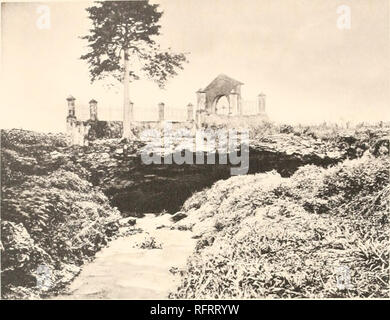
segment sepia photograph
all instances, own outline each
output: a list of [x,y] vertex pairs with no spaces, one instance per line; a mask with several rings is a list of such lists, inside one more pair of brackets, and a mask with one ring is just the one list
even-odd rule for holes
[[[1,240],[1,300],[156,300],[146,311],[151,316],[240,315],[240,300],[390,300],[389,236],[390,180],[390,0],[179,0],[65,1],[1,1]],[[190,308],[179,305],[182,300],[198,301]]]

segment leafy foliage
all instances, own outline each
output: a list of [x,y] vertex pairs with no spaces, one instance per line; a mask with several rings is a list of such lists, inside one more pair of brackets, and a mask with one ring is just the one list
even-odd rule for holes
[[[383,156],[378,158],[370,157],[354,160],[348,160],[330,169],[319,168],[311,165],[300,168],[291,178],[281,178],[275,173],[262,174],[230,179],[216,183],[208,190],[195,194],[182,206],[187,217],[175,224],[178,229],[192,229],[199,238],[196,250],[189,260],[180,285],[171,297],[182,298],[293,298],[364,297],[389,297],[389,192],[389,159]],[[350,287],[340,287],[336,284],[340,276],[337,271],[340,266],[349,268]]]
[[120,216],[119,212],[111,207],[106,196],[89,182],[85,178],[88,174],[84,168],[76,165],[71,165],[61,157],[57,159],[58,150],[63,146],[62,141],[47,135],[24,131],[12,130],[2,132],[3,147],[1,151],[2,161],[1,236],[1,252],[2,260],[1,281],[3,298],[34,298],[46,293],[37,287],[37,268],[42,265],[50,269],[52,286],[50,290],[56,290],[71,280],[79,272],[79,266],[89,259],[117,233]]
[[112,74],[118,81],[123,81],[125,69],[121,60],[123,56],[132,63],[133,70],[129,71],[130,80],[137,80],[143,74],[157,82],[159,86],[163,87],[166,81],[177,74],[177,70],[183,68],[182,64],[187,61],[185,55],[181,53],[175,53],[170,50],[165,51],[155,42],[155,37],[159,35],[161,27],[158,23],[163,13],[158,10],[158,4],[151,4],[147,1],[98,1],[97,5],[87,8],[93,26],[89,34],[81,38],[87,40],[90,51],[80,57],[89,63],[92,82]]

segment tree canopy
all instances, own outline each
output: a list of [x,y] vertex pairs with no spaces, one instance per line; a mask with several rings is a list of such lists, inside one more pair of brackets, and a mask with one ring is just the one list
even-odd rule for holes
[[166,51],[161,49],[155,38],[160,34],[160,26],[159,21],[163,13],[157,4],[151,4],[147,1],[101,1],[86,9],[92,22],[90,33],[82,38],[88,41],[89,52],[80,57],[88,62],[92,82],[104,78],[109,75],[122,82],[125,78],[125,67],[122,60],[129,63],[129,81],[135,80],[141,77],[146,77],[156,82],[160,87],[164,87],[167,80],[176,75],[179,69],[183,69],[183,63],[187,61],[185,53],[173,53],[169,47]]

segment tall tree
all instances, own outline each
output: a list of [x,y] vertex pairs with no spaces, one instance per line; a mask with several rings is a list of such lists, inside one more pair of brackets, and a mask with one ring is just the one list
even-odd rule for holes
[[90,33],[82,38],[88,41],[89,52],[80,58],[88,62],[92,82],[110,76],[122,82],[124,86],[123,103],[123,136],[129,139],[132,135],[131,128],[132,112],[130,112],[129,83],[144,76],[155,81],[162,89],[168,79],[176,75],[179,69],[183,69],[183,65],[187,60],[184,53],[175,53],[170,50],[162,50],[155,39],[160,33],[159,21],[163,13],[156,4],[149,4],[149,1],[136,1],[101,1],[86,9],[92,22]]

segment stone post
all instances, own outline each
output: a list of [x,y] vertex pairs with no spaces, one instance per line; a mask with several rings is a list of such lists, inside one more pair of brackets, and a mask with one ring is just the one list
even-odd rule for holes
[[71,95],[65,100],[67,100],[68,106],[68,117],[75,117],[75,101],[76,99]]
[[206,108],[206,93],[203,91],[200,90],[196,92],[197,96],[197,110],[205,110]]
[[192,103],[189,103],[187,106],[187,121],[192,122],[194,120],[193,115],[193,107]]
[[90,120],[92,121],[96,121],[98,120],[97,111],[97,101],[93,99],[89,101],[90,113]]
[[261,92],[258,96],[257,102],[258,112],[260,114],[265,112],[265,107],[266,95],[262,93]]
[[242,115],[242,106],[241,89],[241,85],[238,85],[235,89],[235,91],[237,94],[238,95],[237,100],[237,106],[238,114],[241,115]]
[[233,92],[229,94],[229,98],[230,112],[234,115],[239,115],[240,113],[238,101],[238,94]]
[[75,99],[74,97],[70,95],[66,100],[67,100],[68,106],[68,114],[66,120],[66,127],[67,133],[69,136],[69,141],[72,145],[73,143],[73,127],[76,121],[75,110]]
[[196,118],[196,124],[198,128],[202,126],[206,109],[206,94],[204,91],[200,90],[199,89],[196,93],[197,95],[197,99]]
[[164,105],[165,107],[164,103],[159,103],[158,105],[159,117],[159,121],[164,121]]

